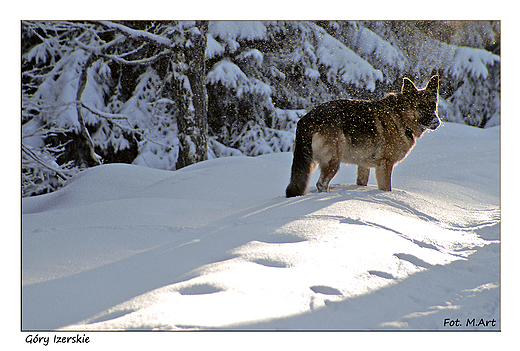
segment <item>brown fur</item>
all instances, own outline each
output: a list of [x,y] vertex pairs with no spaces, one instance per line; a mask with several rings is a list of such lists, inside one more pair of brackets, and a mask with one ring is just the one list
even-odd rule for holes
[[356,185],[367,186],[370,168],[375,168],[375,175],[379,189],[390,191],[392,170],[396,163],[402,161],[414,146],[417,138],[421,137],[426,129],[435,129],[441,124],[437,114],[437,101],[439,81],[438,76],[433,76],[425,89],[418,90],[409,79],[404,78],[401,92],[389,94],[381,100],[375,101],[337,100],[319,105],[298,121],[294,149],[294,155],[290,183],[286,190],[286,197],[297,196],[305,193],[310,176],[317,163],[322,171],[316,185],[319,192],[328,191],[330,182],[339,169],[340,163],[358,164]]

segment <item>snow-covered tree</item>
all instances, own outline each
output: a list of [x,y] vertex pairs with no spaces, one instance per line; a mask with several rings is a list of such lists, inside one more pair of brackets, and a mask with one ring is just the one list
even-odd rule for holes
[[[205,36],[202,24],[187,22],[99,22],[23,22],[23,89],[24,111],[21,128],[28,133],[36,126],[48,130],[60,130],[60,133],[40,134],[40,140],[35,142],[36,136],[32,135],[33,145],[24,144],[24,156],[30,157],[25,151],[35,147],[47,150],[60,150],[54,157],[58,163],[83,168],[106,162],[143,162],[166,169],[174,169],[205,159],[207,151],[206,101],[204,67]],[[185,90],[165,91],[164,86],[184,76],[188,77],[180,86]],[[52,191],[54,187],[46,187],[30,194]],[[176,101],[170,100],[169,96],[176,96]],[[179,109],[184,113],[173,113]],[[175,157],[169,157],[173,150]]]

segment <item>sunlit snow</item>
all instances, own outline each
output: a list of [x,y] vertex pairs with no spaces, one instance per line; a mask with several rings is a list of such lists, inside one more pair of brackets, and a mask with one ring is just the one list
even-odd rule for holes
[[382,329],[445,330],[444,318],[484,318],[499,321],[494,328],[463,327],[459,329],[500,329],[499,268],[500,212],[499,203],[499,127],[484,130],[446,122],[440,129],[425,134],[408,157],[395,168],[392,192],[378,191],[372,175],[368,187],[354,186],[355,166],[342,166],[328,193],[318,193],[312,185],[305,196],[287,199],[283,196],[290,172],[292,153],[285,152],[251,158],[242,156],[213,159],[172,172],[121,164],[104,165],[84,171],[65,187],[51,194],[22,199],[22,329],[120,330],[139,329],[274,329],[377,330]]

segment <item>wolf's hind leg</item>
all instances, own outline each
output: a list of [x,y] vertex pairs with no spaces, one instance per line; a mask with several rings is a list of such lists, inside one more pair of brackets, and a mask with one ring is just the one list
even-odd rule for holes
[[320,170],[321,172],[320,177],[316,185],[318,192],[329,192],[329,184],[330,182],[338,172],[340,166],[339,162],[335,162],[335,160],[331,160],[328,164],[324,164],[320,165]]
[[338,129],[330,127],[331,128],[324,128],[313,136],[312,146],[313,148],[313,155],[320,165],[321,174],[316,186],[319,192],[328,191],[330,182],[338,172],[345,147],[346,139],[343,133]]
[[356,184],[359,186],[367,186],[368,181],[369,179],[370,169],[371,168],[359,165],[358,164],[357,171],[357,175]]

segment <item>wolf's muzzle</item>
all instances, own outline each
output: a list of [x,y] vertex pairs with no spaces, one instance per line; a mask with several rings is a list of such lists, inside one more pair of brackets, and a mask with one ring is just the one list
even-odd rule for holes
[[436,114],[430,121],[429,123],[425,125],[421,125],[421,127],[423,127],[425,129],[435,130],[436,129],[440,126],[441,122],[438,116]]

